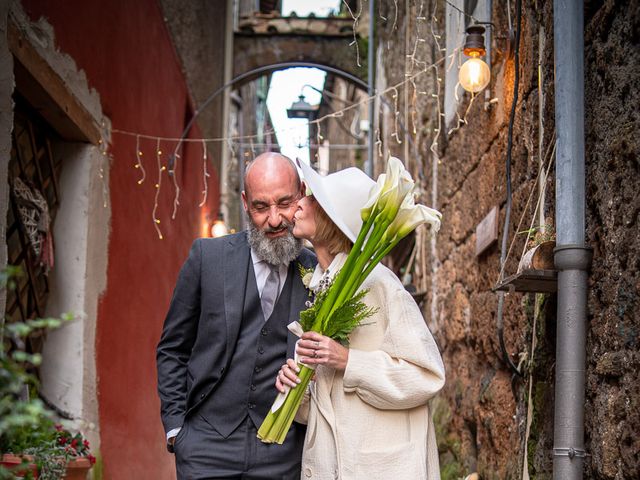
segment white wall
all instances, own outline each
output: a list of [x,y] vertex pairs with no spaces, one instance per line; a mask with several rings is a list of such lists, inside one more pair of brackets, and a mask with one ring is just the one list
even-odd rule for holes
[[80,428],[87,429],[84,423],[98,425],[95,355],[95,329],[99,294],[105,290],[110,210],[108,203],[104,206],[104,191],[102,182],[108,182],[108,177],[100,178],[100,166],[106,164],[106,160],[96,147],[88,144],[61,143],[54,147],[54,156],[64,158],[59,182],[61,201],[54,228],[55,250],[55,265],[50,274],[51,291],[47,304],[46,315],[56,317],[66,312],[72,313],[78,318],[57,330],[48,333],[43,352],[43,361],[41,369],[42,393],[50,402],[80,421]]

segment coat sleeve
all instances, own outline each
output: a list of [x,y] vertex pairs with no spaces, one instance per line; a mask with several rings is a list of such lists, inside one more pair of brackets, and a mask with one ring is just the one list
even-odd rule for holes
[[157,362],[158,390],[161,403],[161,415],[164,426],[166,432],[183,425],[186,410],[187,388],[187,366],[196,337],[200,313],[200,290],[201,248],[200,241],[196,240],[192,245],[189,255],[180,272],[165,321],[160,341],[158,345],[156,358]]
[[445,379],[444,368],[438,348],[425,322],[419,309],[411,295],[402,288],[395,288],[382,295],[380,309],[378,315],[387,315],[386,326],[381,345],[378,349],[370,351],[350,349],[343,382],[345,392],[355,392],[361,400],[378,409],[408,409],[423,405],[443,387]]

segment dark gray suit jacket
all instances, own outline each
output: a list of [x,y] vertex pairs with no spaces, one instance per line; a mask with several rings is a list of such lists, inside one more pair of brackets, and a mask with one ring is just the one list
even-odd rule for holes
[[[193,244],[188,258],[180,272],[157,351],[158,389],[161,402],[161,416],[165,431],[182,426],[188,413],[193,410],[213,392],[227,369],[235,347],[241,323],[244,297],[250,261],[250,251],[245,232],[214,239],[197,239]],[[297,320],[307,298],[307,292],[296,272],[293,285],[289,321]],[[304,248],[296,261],[308,268],[316,264],[315,255]],[[287,344],[287,355],[292,359],[296,337],[289,332]]]

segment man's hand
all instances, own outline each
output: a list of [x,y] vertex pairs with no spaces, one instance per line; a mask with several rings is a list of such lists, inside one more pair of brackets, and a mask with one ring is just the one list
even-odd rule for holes
[[275,386],[281,393],[285,393],[285,385],[291,388],[295,388],[301,381],[297,376],[300,370],[293,359],[288,359],[286,364],[282,366],[277,376]]
[[169,431],[166,436],[167,442],[167,449],[170,453],[174,453],[175,452],[174,447],[175,441],[181,429],[181,426],[180,428],[176,428]]

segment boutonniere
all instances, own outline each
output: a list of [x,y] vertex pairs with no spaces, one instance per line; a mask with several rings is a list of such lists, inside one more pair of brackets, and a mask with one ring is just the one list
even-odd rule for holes
[[[313,267],[306,268],[303,264],[298,263],[298,268],[302,283],[307,290],[309,290],[309,287],[315,268]],[[309,295],[311,295],[311,291],[309,291]]]

